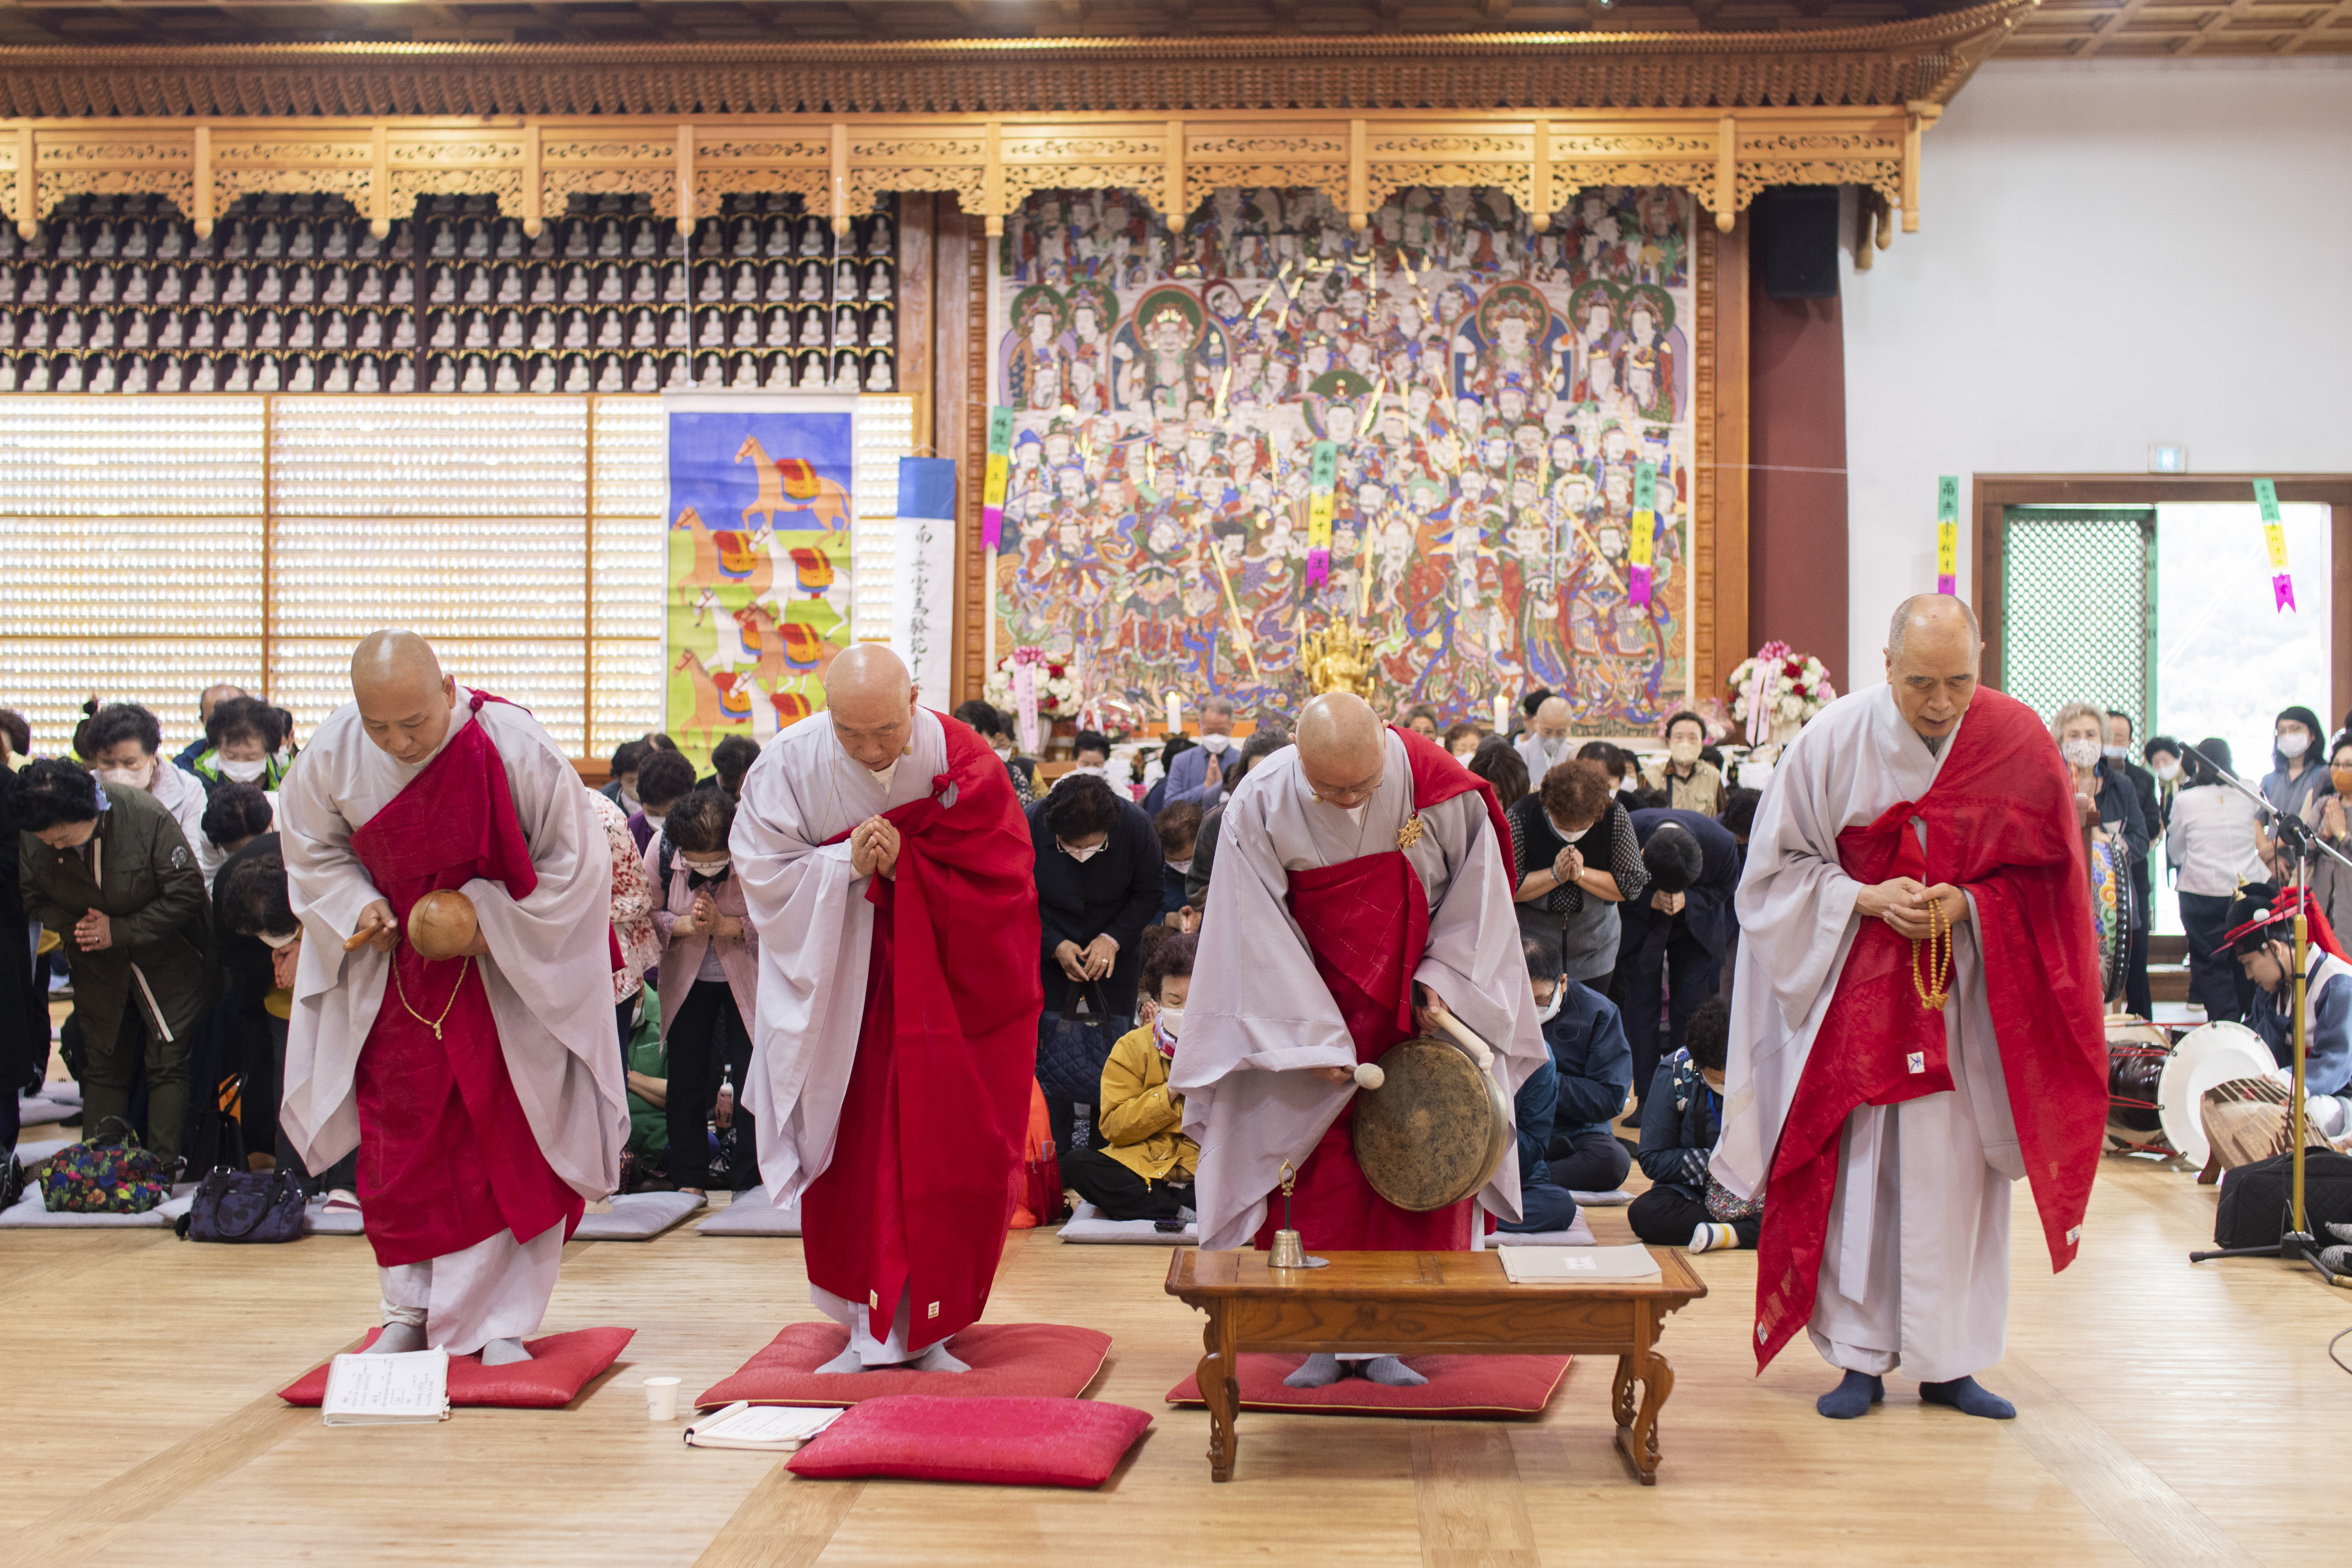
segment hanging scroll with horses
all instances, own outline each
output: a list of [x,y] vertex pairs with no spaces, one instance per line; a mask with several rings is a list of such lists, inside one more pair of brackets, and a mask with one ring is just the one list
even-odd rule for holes
[[822,676],[850,638],[855,430],[852,399],[701,396],[666,400],[668,545],[665,727],[699,769],[721,737],[739,733],[761,742],[824,704]]
[[1693,639],[1694,208],[1685,193],[1666,187],[1585,189],[1541,231],[1502,189],[1397,190],[1360,235],[1319,189],[1220,189],[1175,230],[1120,191],[1039,193],[1006,222],[992,297],[992,400],[1017,411],[994,575],[995,656],[1032,646],[1064,658],[1081,647],[1097,694],[1152,712],[1166,691],[1290,709],[1306,694],[1303,640],[1349,620],[1370,640],[1381,699],[1434,703],[1449,720],[1490,714],[1493,698],[1546,685],[1570,700],[1582,732],[1643,731],[1689,700]]

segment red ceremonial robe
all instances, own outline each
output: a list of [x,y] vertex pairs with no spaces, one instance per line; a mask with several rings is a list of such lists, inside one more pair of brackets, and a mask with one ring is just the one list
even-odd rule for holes
[[887,1337],[887,1317],[911,1287],[908,1349],[916,1352],[979,1321],[1008,1231],[1011,1176],[1023,1153],[1042,1000],[1034,847],[1004,763],[971,729],[941,714],[949,771],[934,777],[931,795],[884,813],[902,836],[894,878],[871,877],[865,897],[876,906],[865,1010],[831,1163],[802,1197],[804,1261],[811,1283],[875,1312],[874,1336]]
[[[1334,865],[1289,872],[1288,906],[1307,941],[1318,973],[1338,1003],[1361,1063],[1375,1060],[1392,1046],[1416,1035],[1412,979],[1426,944],[1430,910],[1423,881],[1402,849],[1390,848]],[[1355,1101],[1352,1096],[1297,1172],[1289,1207],[1292,1222],[1310,1246],[1342,1250],[1465,1250],[1473,1243],[1472,1199],[1426,1213],[1401,1209],[1374,1192],[1353,1157],[1351,1130]],[[1398,729],[1411,767],[1415,814],[1475,790],[1481,796],[1498,843],[1509,856],[1510,832],[1488,784],[1442,748],[1410,731]],[[1270,1249],[1286,1206],[1278,1194],[1271,1197],[1255,1245]]]
[[[1866,885],[1901,877],[1962,887],[1972,897],[1986,989],[2019,1142],[2055,1270],[2072,1262],[2092,1184],[2107,1108],[2107,1058],[2086,865],[2071,777],[2033,710],[1997,690],[1979,689],[1928,792],[1839,836],[1840,862],[1848,876]],[[1851,1111],[1952,1090],[1945,1012],[1926,1007],[1915,984],[1914,944],[1880,920],[1864,919],[1849,952],[1776,1146],[1759,1246],[1757,1350],[1759,1372],[1811,1317],[1837,1176],[1841,1132]],[[1928,980],[1926,942],[1919,943],[1916,974]]]
[[[463,1250],[507,1230],[524,1242],[557,1224],[576,1225],[584,1205],[548,1163],[516,1095],[478,962],[425,960],[404,939],[392,954],[394,972],[355,1068],[354,1087],[362,1131],[356,1167],[364,1228],[383,1267],[415,1263]],[[460,888],[476,878],[500,882],[519,900],[537,888],[536,870],[516,813],[503,760],[478,721],[456,729],[441,751],[386,806],[352,834],[352,847],[404,931],[411,909],[427,891]]]

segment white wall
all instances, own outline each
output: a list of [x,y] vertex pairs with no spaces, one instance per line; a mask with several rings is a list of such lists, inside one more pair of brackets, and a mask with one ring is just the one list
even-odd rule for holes
[[1981,70],[1925,140],[1921,226],[1843,280],[1850,486],[1850,658],[1857,682],[1874,678],[1887,616],[1899,597],[1934,587],[1934,499],[1938,474],[1962,475],[1961,593],[1972,592],[1969,476],[1974,473],[2145,473],[2149,443],[2186,444],[2191,473],[2352,470],[2352,59],[2273,62],[1991,64]]

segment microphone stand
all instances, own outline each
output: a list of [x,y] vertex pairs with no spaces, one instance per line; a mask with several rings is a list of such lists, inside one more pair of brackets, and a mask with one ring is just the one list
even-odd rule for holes
[[[2321,1258],[2306,1210],[2306,1121],[2305,1100],[2307,978],[2310,951],[2307,904],[2299,900],[2293,923],[2291,994],[2292,1072],[2289,1109],[2291,1156],[2291,1203],[2288,1226],[2276,1246],[2198,1250],[2189,1252],[2189,1261],[2247,1257],[2273,1258],[2309,1265],[2331,1286],[2352,1289],[2352,1275],[2336,1274]],[[2299,816],[2280,809],[2224,768],[2190,746],[2183,748],[2219,777],[2253,802],[2281,844],[2293,847],[2296,864],[2295,884],[2302,900],[2309,898],[2309,871],[2315,848],[2352,870],[2352,859],[2316,837]]]

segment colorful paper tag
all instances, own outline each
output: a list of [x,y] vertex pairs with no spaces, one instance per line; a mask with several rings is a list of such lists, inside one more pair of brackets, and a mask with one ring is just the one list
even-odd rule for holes
[[1328,581],[1332,541],[1335,486],[1337,472],[1337,444],[1326,440],[1316,442],[1311,451],[1308,528],[1307,584],[1320,587]]
[[2274,481],[2268,479],[2253,480],[2254,492],[2264,529],[2269,563],[2273,575],[2274,611],[2288,611],[2296,609],[2286,546]]
[[1009,458],[1015,412],[1012,407],[998,406],[991,409],[983,495],[982,538],[983,546],[993,551],[1000,543],[1003,525],[1003,508],[1009,480]]
[[1655,510],[1656,468],[1654,464],[1646,460],[1636,465],[1633,491],[1628,582],[1628,597],[1637,607],[1647,608],[1650,605]]
[[1958,479],[1957,476],[1941,476],[1938,481],[1937,544],[1937,594],[1956,595],[1958,534]]

